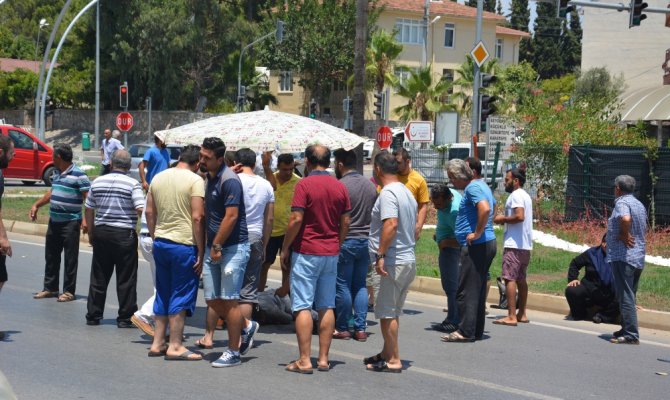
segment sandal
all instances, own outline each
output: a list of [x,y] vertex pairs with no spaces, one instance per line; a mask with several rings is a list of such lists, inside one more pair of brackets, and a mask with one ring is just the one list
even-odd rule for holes
[[213,345],[207,345],[202,342],[202,339],[199,339],[195,341],[195,345],[200,348],[203,349],[213,349]]
[[313,368],[304,368],[300,367],[299,362],[299,360],[294,360],[296,361],[291,361],[286,367],[285,369],[286,371],[298,373],[303,374],[313,374]]
[[363,363],[367,365],[368,364],[376,364],[382,362],[386,361],[385,360],[381,353],[378,354],[370,357],[367,357],[363,359]]
[[440,341],[447,342],[466,343],[470,343],[475,341],[475,339],[471,338],[467,338],[463,336],[457,331],[455,331],[448,335],[442,336]]
[[366,371],[380,372],[397,373],[401,373],[402,371],[402,367],[400,368],[393,368],[389,367],[385,360],[381,362],[377,364],[371,364],[370,366],[366,366]]
[[47,298],[58,297],[58,293],[57,291],[53,292],[44,290],[34,294],[33,297],[35,299],[40,299]]
[[168,348],[168,344],[164,344],[159,351],[155,352],[150,350],[148,353],[148,357],[161,357],[165,356]]
[[57,301],[60,302],[67,302],[75,300],[75,296],[72,293],[68,292],[64,292],[58,297]]
[[321,372],[326,372],[330,370],[331,366],[331,365],[329,362],[325,365],[321,365],[317,363],[317,370]]

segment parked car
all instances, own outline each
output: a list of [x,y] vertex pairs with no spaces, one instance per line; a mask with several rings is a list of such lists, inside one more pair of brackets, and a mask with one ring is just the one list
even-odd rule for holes
[[363,154],[364,160],[371,160],[371,158],[373,151],[375,143],[375,139],[368,139],[363,145]]
[[[144,143],[142,144],[134,144],[130,146],[129,151],[131,158],[131,168],[129,171],[129,176],[136,179],[136,180],[140,181],[140,177],[138,167],[143,158],[146,151],[154,145],[153,143]],[[170,165],[178,160],[183,146],[177,145],[167,145],[167,149],[170,154]]]
[[13,140],[15,148],[15,154],[14,158],[3,172],[4,178],[19,179],[26,185],[34,185],[36,182],[43,181],[46,186],[51,186],[51,178],[55,170],[53,162],[53,149],[45,143],[27,131],[19,127],[12,125],[2,124],[0,127],[1,134],[8,136]]

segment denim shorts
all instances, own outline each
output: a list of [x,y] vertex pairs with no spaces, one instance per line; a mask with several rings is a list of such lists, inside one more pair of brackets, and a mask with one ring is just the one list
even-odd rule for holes
[[331,309],[335,308],[338,255],[330,256],[324,256],[310,255],[293,252],[291,258],[290,286],[293,312],[312,309],[313,304],[316,310]]
[[248,242],[223,247],[221,254],[221,259],[216,263],[212,261],[209,255],[211,250],[208,246],[205,251],[205,259],[203,271],[204,296],[206,300],[222,299],[225,300],[238,300],[240,297],[240,292],[249,256],[250,247]]

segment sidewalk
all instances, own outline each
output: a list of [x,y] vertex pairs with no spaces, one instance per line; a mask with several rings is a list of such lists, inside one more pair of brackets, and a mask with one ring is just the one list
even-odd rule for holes
[[[528,299],[528,309],[565,315],[569,314],[569,308],[564,297],[530,292]],[[640,327],[670,331],[670,313],[666,312],[650,310],[638,310],[638,322]],[[17,233],[45,237],[47,230],[47,225],[17,221],[3,220],[4,225],[7,232]],[[409,289],[413,291],[436,295],[444,295],[441,285],[440,279],[420,276],[417,276]],[[488,294],[487,302],[490,304],[498,304],[499,297],[497,287],[493,284]],[[280,270],[278,260],[273,264],[272,268]],[[81,241],[87,243],[87,236],[81,235]]]

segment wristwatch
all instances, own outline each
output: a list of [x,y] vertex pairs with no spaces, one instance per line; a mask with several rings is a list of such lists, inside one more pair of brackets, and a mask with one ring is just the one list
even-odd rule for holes
[[379,259],[384,259],[386,255],[384,254],[375,254],[375,257],[376,261],[381,260]]
[[212,247],[213,250],[219,252],[223,251],[222,250],[222,245],[220,244],[213,244]]

